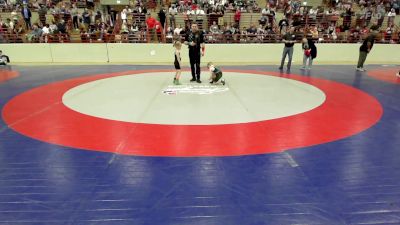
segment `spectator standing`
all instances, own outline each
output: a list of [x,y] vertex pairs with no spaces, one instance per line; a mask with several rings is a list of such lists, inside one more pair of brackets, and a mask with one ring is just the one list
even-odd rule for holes
[[127,22],[128,15],[129,13],[129,9],[127,5],[121,12],[121,18],[122,22],[128,23]]
[[108,11],[110,18],[111,22],[110,20],[110,25],[113,26],[116,24],[116,19],[118,12],[112,7],[110,7]]
[[31,27],[31,19],[32,15],[31,12],[26,4],[24,4],[23,9],[22,8],[21,13],[26,25],[26,29],[28,30],[31,29],[32,25]]
[[196,22],[199,26],[201,25],[200,29],[201,27],[202,29],[202,26],[205,14],[204,10],[202,9],[198,6],[196,6],[196,8],[194,12],[196,17]]
[[310,8],[309,13],[310,20],[311,18],[314,22],[316,20],[316,16],[317,16],[318,9],[314,8]]
[[147,12],[148,18],[146,20],[146,24],[147,30],[148,36],[147,34],[148,42],[149,42],[153,40],[156,34],[155,29],[156,23],[157,21],[152,16],[150,12],[148,14]]
[[376,9],[377,16],[378,22],[378,26],[381,27],[383,23],[385,16],[386,12],[385,7],[383,4],[384,3],[382,3],[378,5]]
[[158,14],[159,20],[163,29],[165,27],[166,17],[166,10],[162,7],[161,7],[159,12]]
[[241,13],[240,9],[237,9],[234,16],[234,20],[237,25],[241,24],[240,23]]
[[46,23],[47,8],[44,6],[46,5],[42,5],[39,9],[38,11],[39,19],[42,25],[45,25]]
[[295,42],[294,27],[290,27],[288,32],[283,36],[283,40],[282,40],[285,45],[283,51],[280,68],[278,69],[282,70],[283,68],[286,57],[287,55],[288,57],[288,59],[287,70],[290,71],[292,61],[293,51],[293,47]]
[[373,25],[371,28],[371,31],[367,38],[365,39],[363,43],[360,47],[359,52],[359,58],[356,70],[361,72],[366,71],[363,67],[366,60],[367,56],[370,52],[374,44],[378,31],[378,27],[377,25]]
[[91,18],[90,18],[91,16],[87,8],[86,7],[82,13],[82,17],[83,23],[85,26],[86,31],[88,29],[91,22]]
[[345,12],[344,15],[343,24],[344,30],[349,30],[351,26],[352,16],[353,14],[352,7],[348,7]]
[[86,0],[86,4],[88,8],[93,9],[94,9],[94,0]]
[[17,14],[16,10],[13,10],[11,13],[11,17],[14,24],[18,24],[19,19],[18,12]]
[[387,16],[388,16],[388,25],[394,23],[395,17],[396,17],[396,13],[394,8],[392,8],[390,12],[389,12]]
[[[303,67],[300,69],[311,69],[314,58],[316,58],[317,54],[317,49],[312,39],[303,38],[302,41],[302,49],[304,50],[303,59]],[[307,62],[308,60],[308,63]],[[308,65],[308,68],[307,66]]]
[[158,44],[159,43],[161,43],[164,39],[164,35],[163,28],[160,22],[156,20],[155,27],[156,35]]
[[169,15],[170,25],[174,30],[176,27],[176,21],[175,16],[177,15],[178,11],[175,5],[176,4],[172,4],[170,8],[169,9]]
[[369,26],[370,20],[371,22],[372,15],[372,11],[370,7],[368,7],[368,9],[367,7],[364,15],[365,21],[365,25],[368,26]]
[[278,24],[278,25],[280,29],[280,33],[282,34],[282,31],[286,31],[288,26],[289,26],[289,22],[287,18],[284,18],[280,20]]
[[71,10],[72,21],[73,23],[73,28],[78,30],[79,29],[78,14],[78,9],[74,3]]

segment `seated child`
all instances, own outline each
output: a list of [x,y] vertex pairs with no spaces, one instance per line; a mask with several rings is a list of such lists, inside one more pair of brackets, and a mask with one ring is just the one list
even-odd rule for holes
[[210,80],[210,84],[215,84],[219,81],[224,85],[225,85],[225,81],[222,77],[222,72],[219,68],[214,66],[212,62],[209,62],[207,65],[207,67],[210,71],[211,75],[209,79]]
[[3,55],[2,51],[0,49],[0,65],[7,65],[7,63],[10,63],[9,57],[7,55]]

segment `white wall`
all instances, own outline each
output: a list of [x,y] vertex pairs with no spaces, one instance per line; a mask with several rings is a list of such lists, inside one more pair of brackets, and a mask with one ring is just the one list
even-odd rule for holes
[[[104,44],[97,44],[67,43],[65,44],[2,44],[0,47],[4,54],[8,55],[14,64],[23,63],[71,63],[86,64],[91,63],[138,64],[143,64],[172,65],[174,58],[173,54],[174,50],[171,44],[125,44],[120,43]],[[248,64],[279,64],[283,48],[283,44],[208,44],[206,47],[206,55],[202,59],[203,64],[210,61],[220,64],[247,65]],[[358,51],[360,44],[317,44],[318,54],[315,64],[355,64],[358,59]],[[374,64],[400,64],[400,45],[382,44],[375,44],[365,63]],[[302,52],[300,44],[296,44],[293,59],[295,64],[300,64],[302,61]],[[182,62],[188,64],[188,55],[187,46],[182,46]]]

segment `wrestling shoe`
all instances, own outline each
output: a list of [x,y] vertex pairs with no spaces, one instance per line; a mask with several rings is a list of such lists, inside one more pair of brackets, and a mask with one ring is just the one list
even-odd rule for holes
[[367,71],[365,69],[361,68],[356,68],[356,70],[362,72]]

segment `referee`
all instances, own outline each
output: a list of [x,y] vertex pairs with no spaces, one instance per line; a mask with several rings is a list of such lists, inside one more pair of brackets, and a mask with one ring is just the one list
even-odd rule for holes
[[192,82],[196,81],[197,83],[201,83],[200,76],[201,71],[200,68],[200,62],[201,56],[204,56],[205,45],[204,42],[204,33],[198,29],[198,25],[194,23],[191,26],[191,30],[186,34],[185,41],[184,43],[189,46],[189,56],[191,68],[192,78],[190,81]]

